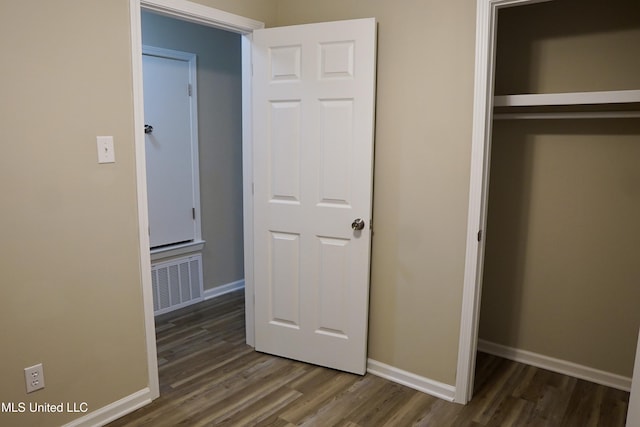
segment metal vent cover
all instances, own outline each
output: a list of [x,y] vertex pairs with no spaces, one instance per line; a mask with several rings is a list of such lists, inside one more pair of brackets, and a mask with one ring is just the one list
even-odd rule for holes
[[158,315],[178,309],[203,300],[202,256],[198,254],[155,263],[151,265],[154,310],[154,314]]

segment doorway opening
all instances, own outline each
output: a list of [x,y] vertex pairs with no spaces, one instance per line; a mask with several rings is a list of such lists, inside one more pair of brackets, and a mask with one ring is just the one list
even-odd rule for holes
[[243,200],[241,213],[243,224],[242,246],[244,246],[244,275],[245,297],[246,340],[249,345],[253,345],[253,310],[251,309],[253,300],[253,249],[252,245],[253,221],[253,205],[251,197],[252,167],[251,111],[250,102],[251,87],[250,72],[250,35],[255,29],[264,28],[263,23],[210,8],[186,2],[178,4],[152,0],[131,0],[130,5],[132,40],[132,55],[134,86],[134,123],[136,130],[141,129],[135,135],[139,220],[140,262],[145,319],[146,340],[150,398],[155,400],[159,395],[159,387],[155,332],[155,326],[151,271],[151,259],[149,251],[146,168],[145,162],[144,135],[142,79],[142,11],[151,12],[191,23],[195,23],[240,35],[241,63],[241,83],[242,91],[241,104],[242,196]]
[[[164,281],[154,275],[154,300],[156,313],[169,311],[163,307],[177,307],[172,301],[160,301],[161,297],[181,296],[176,301],[183,302],[182,291],[195,289],[197,282],[202,283],[203,292],[196,292],[200,298],[191,298],[192,302],[209,298],[243,287],[244,281],[242,220],[242,89],[240,35],[142,10],[142,29],[145,112],[146,125],[153,126],[153,131],[146,134],[147,186],[153,269],[157,263],[182,260],[199,255],[201,260],[202,280],[194,280],[194,271],[176,268],[181,280],[169,281],[170,275],[164,274]],[[177,243],[186,240],[191,244]]]

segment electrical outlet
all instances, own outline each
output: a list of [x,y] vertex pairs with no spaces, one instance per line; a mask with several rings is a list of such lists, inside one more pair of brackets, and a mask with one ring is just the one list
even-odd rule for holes
[[26,392],[29,393],[44,388],[45,386],[43,370],[43,366],[42,363],[26,368],[24,370],[26,386]]

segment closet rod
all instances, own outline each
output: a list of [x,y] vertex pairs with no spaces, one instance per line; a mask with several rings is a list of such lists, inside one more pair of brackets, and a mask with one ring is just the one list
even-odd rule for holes
[[496,120],[509,120],[532,119],[602,119],[625,118],[640,118],[640,111],[609,111],[605,112],[551,112],[529,113],[495,113],[492,117]]

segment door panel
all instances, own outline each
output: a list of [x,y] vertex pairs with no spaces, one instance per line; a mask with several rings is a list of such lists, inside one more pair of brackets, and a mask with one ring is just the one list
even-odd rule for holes
[[271,154],[271,200],[280,202],[299,203],[300,199],[300,128],[301,106],[299,102],[271,102],[270,107],[270,127],[269,150]]
[[300,323],[299,300],[300,283],[299,278],[300,236],[295,234],[271,232],[270,267],[272,274],[269,279],[270,297],[271,301],[269,318],[276,324],[293,328],[299,328]]
[[[371,231],[368,224],[371,216],[376,24],[373,19],[357,20],[276,28],[255,31],[253,40],[254,176],[254,217],[256,350],[361,374],[366,370],[366,351]],[[361,231],[353,230],[351,225],[355,218],[362,218],[366,225]]]

